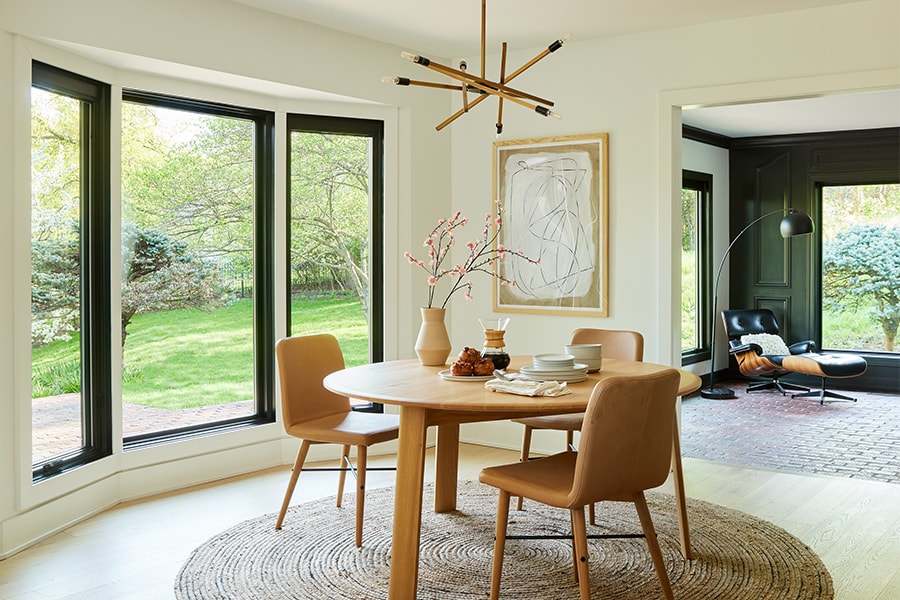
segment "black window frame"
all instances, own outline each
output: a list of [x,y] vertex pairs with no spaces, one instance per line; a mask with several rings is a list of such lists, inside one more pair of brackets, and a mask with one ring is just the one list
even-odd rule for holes
[[698,193],[698,247],[697,251],[698,285],[697,301],[698,335],[700,346],[682,351],[682,365],[688,365],[711,359],[710,336],[712,324],[713,284],[712,278],[713,264],[712,248],[713,234],[713,176],[708,173],[689,170],[682,170],[682,190],[689,189]]
[[254,122],[254,225],[253,258],[254,265],[253,308],[254,396],[255,413],[251,415],[136,435],[123,438],[123,449],[129,450],[197,437],[213,433],[275,422],[275,361],[274,346],[275,340],[274,305],[275,260],[274,228],[275,216],[274,169],[275,141],[274,112],[135,89],[122,89],[122,101],[210,115],[248,120]]
[[[287,181],[285,211],[286,235],[285,247],[286,265],[286,281],[291,282],[291,133],[296,132],[317,133],[341,135],[355,135],[371,139],[373,151],[371,180],[372,198],[370,230],[370,280],[369,299],[370,319],[370,359],[372,363],[383,362],[384,355],[384,245],[376,242],[384,239],[384,124],[383,120],[296,113],[288,113],[286,119],[287,128],[286,139],[286,177]],[[369,403],[352,406],[354,411],[383,413],[384,408],[382,403]],[[291,290],[288,284],[285,297],[286,315],[286,331],[291,332]]]
[[82,447],[32,464],[32,481],[38,482],[112,454],[112,422],[110,282],[110,208],[111,204],[110,153],[111,85],[38,61],[32,61],[32,87],[71,97],[81,103],[81,176],[79,229],[80,241],[81,397]]

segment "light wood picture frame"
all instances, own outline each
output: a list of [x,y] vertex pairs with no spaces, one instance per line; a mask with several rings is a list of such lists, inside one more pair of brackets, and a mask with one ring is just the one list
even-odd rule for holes
[[[537,265],[518,260],[499,260],[492,297],[494,312],[558,314],[607,317],[608,313],[608,133],[590,134],[502,141],[493,142],[493,199],[503,207],[503,220],[496,243],[510,250],[519,250],[529,258],[541,260]],[[515,281],[514,286],[503,281]]]

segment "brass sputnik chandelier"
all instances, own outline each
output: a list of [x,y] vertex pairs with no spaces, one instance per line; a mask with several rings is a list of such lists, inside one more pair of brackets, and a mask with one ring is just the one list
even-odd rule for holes
[[[404,52],[400,56],[458,82],[458,84],[450,84],[416,80],[403,77],[383,77],[382,82],[406,86],[412,85],[461,91],[462,101],[462,108],[435,127],[438,132],[491,95],[498,97],[498,113],[496,126],[497,136],[501,135],[503,127],[502,121],[504,99],[523,106],[541,115],[560,118],[559,114],[553,112],[547,107],[555,104],[551,101],[511,87],[507,84],[549,54],[558,50],[569,37],[568,35],[551,43],[547,48],[510,74],[506,75],[507,42],[502,42],[499,81],[488,80],[485,75],[485,48],[486,0],[482,0],[481,13],[481,71],[479,76],[468,73],[466,62],[461,61],[458,69],[438,63],[420,55]],[[469,93],[476,95],[470,99]]]

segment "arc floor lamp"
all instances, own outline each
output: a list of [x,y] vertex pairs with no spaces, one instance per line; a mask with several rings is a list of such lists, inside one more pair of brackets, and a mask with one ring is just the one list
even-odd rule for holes
[[715,340],[718,287],[721,273],[732,248],[738,240],[755,224],[770,216],[787,212],[780,224],[780,233],[783,238],[790,238],[809,234],[814,231],[814,225],[809,215],[791,208],[786,209],[780,209],[764,214],[751,222],[735,236],[726,250],[719,265],[714,279],[712,311],[710,315],[710,341],[711,359],[709,383],[709,387],[701,390],[701,397],[712,399],[731,399],[736,398],[734,391],[726,388],[714,389],[715,365]]

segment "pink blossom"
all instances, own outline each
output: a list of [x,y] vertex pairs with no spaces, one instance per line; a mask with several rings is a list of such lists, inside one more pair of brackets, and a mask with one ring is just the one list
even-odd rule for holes
[[[515,281],[505,279],[497,270],[497,261],[507,259],[507,255],[524,259],[531,264],[539,264],[541,259],[533,260],[519,250],[512,251],[499,244],[493,248],[491,244],[497,243],[497,232],[501,230],[503,208],[499,201],[495,201],[496,214],[487,213],[480,239],[464,242],[470,253],[463,264],[456,263],[450,270],[441,267],[456,243],[455,234],[456,228],[467,224],[469,220],[458,211],[449,219],[441,219],[422,245],[428,249],[429,264],[415,258],[408,252],[404,252],[404,256],[409,262],[429,271],[428,285],[435,288],[441,277],[448,276],[455,278],[465,276],[472,272],[482,271],[497,279],[503,285],[516,285]],[[472,300],[472,282],[457,280],[450,284],[444,304],[462,287],[466,288],[463,292],[467,300]],[[429,307],[436,300],[433,296],[434,290],[429,292]],[[494,230],[491,235],[492,225]]]

